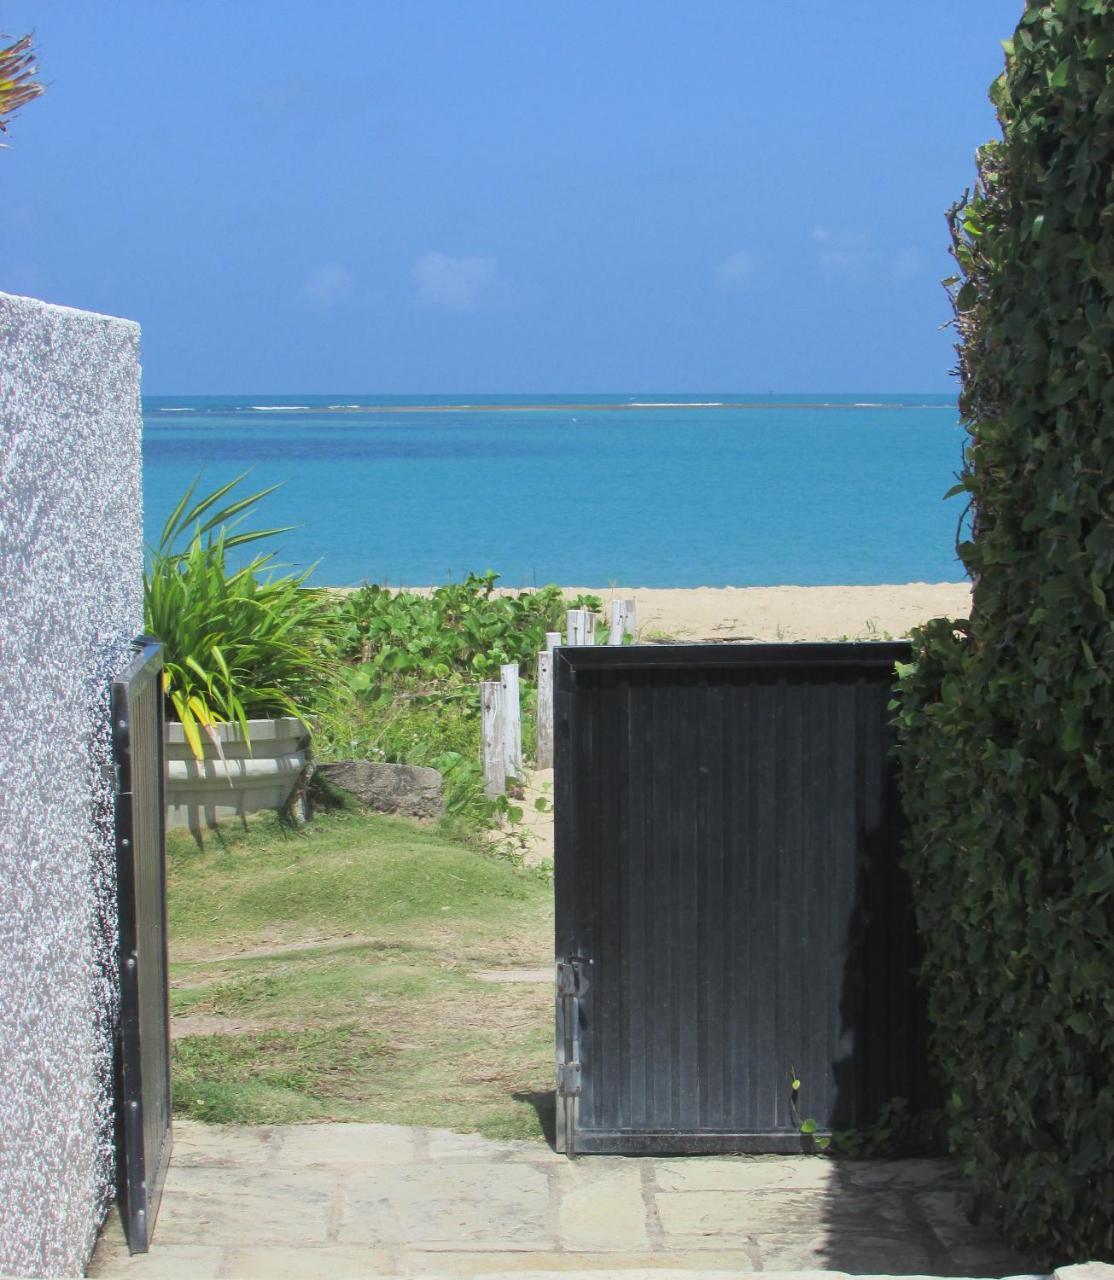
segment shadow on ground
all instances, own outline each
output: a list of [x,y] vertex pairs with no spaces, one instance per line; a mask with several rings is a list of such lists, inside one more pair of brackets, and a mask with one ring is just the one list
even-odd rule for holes
[[[964,1209],[966,1184],[950,1160],[829,1160],[827,1188],[817,1204],[815,1266],[830,1270],[944,1276],[1006,1276],[1040,1271],[1031,1261],[1010,1248],[985,1221],[976,1227],[968,1219]],[[763,1249],[767,1269],[776,1261]]]
[[534,1108],[544,1137],[551,1150],[556,1150],[556,1097],[554,1089],[545,1091],[522,1091],[511,1094],[515,1101],[526,1103]]

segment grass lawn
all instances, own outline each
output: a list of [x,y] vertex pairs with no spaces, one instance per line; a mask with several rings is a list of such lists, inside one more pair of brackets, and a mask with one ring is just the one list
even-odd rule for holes
[[552,988],[549,984],[481,981],[478,971],[549,968],[552,962],[552,889],[542,879],[411,823],[339,810],[321,813],[305,828],[291,831],[270,815],[223,826],[200,851],[189,835],[175,832],[168,836],[168,883],[175,1113],[202,1120],[251,1123],[345,1120],[440,1126],[499,1137],[542,1137],[537,1107],[552,1112]]

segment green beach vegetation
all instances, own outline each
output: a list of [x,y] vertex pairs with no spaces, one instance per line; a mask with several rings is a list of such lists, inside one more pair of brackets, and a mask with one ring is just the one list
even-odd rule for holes
[[321,689],[336,681],[339,671],[330,643],[336,624],[328,593],[305,586],[308,575],[275,573],[274,552],[259,552],[235,570],[227,563],[230,550],[273,537],[280,529],[239,530],[239,525],[272,489],[225,501],[245,478],[244,474],[200,498],[195,498],[197,482],[192,483],[166,521],[158,545],[150,551],[144,574],[144,626],[164,645],[165,687],[169,715],[180,723],[196,758],[203,755],[202,735],[222,721],[239,724],[247,737],[247,720],[288,714],[309,721]]
[[441,586],[426,594],[391,590],[371,584],[347,595],[338,607],[339,647],[346,660],[358,662],[372,680],[387,674],[414,675],[437,679],[459,677],[477,680],[498,679],[501,665],[516,662],[525,676],[538,651],[544,649],[546,632],[563,630],[566,608],[601,608],[597,597],[581,597],[567,604],[559,587],[549,585],[531,593],[495,594],[499,575],[491,571],[482,575],[470,574],[463,583]]
[[528,761],[532,750],[536,654],[545,647],[546,632],[563,630],[567,608],[602,609],[601,600],[587,595],[567,602],[556,585],[512,594],[497,592],[498,574],[490,572],[423,593],[396,591],[370,584],[341,597],[334,603],[332,641],[341,677],[321,693],[316,708],[314,750],[319,759],[366,759],[435,767],[445,777],[448,818],[456,833],[469,839],[482,834],[502,819],[516,816],[515,806],[485,796],[480,751],[480,680],[498,679],[501,665],[517,663],[522,680],[523,734]]
[[245,731],[250,718],[294,715],[309,727],[317,760],[366,760],[434,767],[444,775],[448,823],[457,836],[486,843],[490,829],[520,815],[513,804],[485,796],[482,775],[479,681],[498,677],[501,665],[517,663],[522,679],[524,738],[528,759],[533,738],[535,660],[548,632],[563,630],[566,608],[602,609],[599,598],[585,595],[567,602],[556,585],[515,593],[498,592],[498,574],[490,571],[422,594],[369,585],[347,593],[308,586],[310,572],[280,574],[272,551],[257,551],[239,568],[230,564],[230,552],[275,538],[287,529],[243,527],[274,488],[240,494],[246,473],[199,497],[195,480],[169,515],[157,545],[149,550],[144,576],[145,628],[164,644],[168,716],[181,724],[196,757],[201,758],[214,725],[232,721]]

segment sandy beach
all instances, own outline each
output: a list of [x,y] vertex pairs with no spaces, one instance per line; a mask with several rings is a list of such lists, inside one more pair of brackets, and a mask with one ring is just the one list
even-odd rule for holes
[[634,598],[640,640],[784,640],[785,641],[900,638],[908,635],[911,628],[935,616],[966,617],[970,609],[970,583],[915,583],[862,586],[798,586],[676,589],[621,588],[565,588],[570,597],[583,590],[604,598],[607,615],[611,599]]
[[[972,590],[968,582],[913,582],[900,584],[816,586],[661,588],[578,586],[561,588],[568,599],[587,593],[603,599],[605,617],[610,617],[610,602],[615,599],[635,599],[638,639],[645,641],[802,641],[904,638],[914,627],[934,617],[968,617]],[[496,588],[496,594],[520,595],[521,588]],[[398,588],[427,595],[433,587]],[[339,596],[356,588],[328,588]]]

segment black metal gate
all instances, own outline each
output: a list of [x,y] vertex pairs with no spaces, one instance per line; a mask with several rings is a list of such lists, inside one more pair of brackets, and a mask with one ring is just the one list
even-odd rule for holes
[[167,963],[162,658],[162,646],[146,637],[136,642],[137,654],[112,685],[112,721],[115,768],[121,1007],[118,1053],[120,1085],[118,1102],[122,1115],[122,1151],[118,1150],[122,1199],[121,1209],[130,1252],[146,1252],[154,1227],[171,1150],[171,1113]]
[[918,953],[908,883],[898,864],[902,823],[890,758],[890,702],[895,662],[909,658],[905,643],[560,648],[556,655],[556,898],[558,1147],[568,1152],[808,1151],[816,1134],[868,1125],[894,1096],[922,1106],[933,1094],[925,1067],[923,1010],[913,975]]

